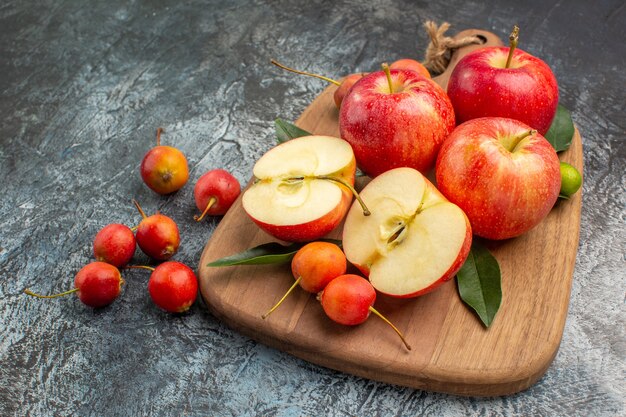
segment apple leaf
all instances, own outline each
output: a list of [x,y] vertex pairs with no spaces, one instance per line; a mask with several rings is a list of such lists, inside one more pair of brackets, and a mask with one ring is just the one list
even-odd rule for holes
[[557,111],[553,121],[545,137],[555,149],[558,152],[566,150],[570,147],[574,133],[574,125],[570,113],[566,108],[559,104],[557,108]]
[[[216,267],[242,265],[261,265],[285,263],[290,262],[293,257],[300,248],[307,244],[307,242],[294,243],[287,245],[283,245],[276,242],[270,242],[254,247],[233,255],[221,258],[206,265],[212,267]],[[322,239],[320,240],[335,244],[341,248],[341,241],[330,239]]]
[[498,262],[494,256],[481,244],[476,241],[474,241],[467,259],[457,274],[457,283],[461,299],[476,312],[485,326],[489,327],[493,320],[500,306],[502,298],[501,281],[501,274]]
[[276,137],[278,142],[282,143],[287,141],[299,137],[308,136],[312,134],[300,128],[293,124],[279,118],[278,117],[275,121]]

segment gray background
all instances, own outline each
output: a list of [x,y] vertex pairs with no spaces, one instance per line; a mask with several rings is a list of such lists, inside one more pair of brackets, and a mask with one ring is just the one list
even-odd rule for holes
[[[623,2],[496,1],[300,1],[3,1],[0,5],[0,177],[3,183],[0,213],[0,415],[65,415],[366,416],[466,416],[545,415],[556,416],[611,416],[624,414],[625,185],[625,104],[626,10]],[[45,293],[69,289],[76,271],[91,259],[91,239],[102,226],[115,221],[133,225],[140,220],[130,198],[137,198],[148,212],[161,211],[177,220],[182,234],[182,248],[175,258],[196,268],[202,249],[220,219],[214,218],[200,224],[194,223],[193,183],[205,170],[226,166],[243,184],[249,179],[254,161],[274,144],[273,121],[277,116],[293,121],[322,90],[326,83],[279,71],[268,63],[270,58],[333,77],[379,68],[380,63],[403,57],[422,58],[427,42],[422,25],[428,18],[453,24],[450,34],[473,27],[491,30],[504,39],[515,22],[521,26],[520,47],[548,61],[558,78],[562,104],[571,110],[583,136],[585,162],[580,244],[573,281],[571,303],[560,351],[544,378],[522,394],[492,399],[465,398],[387,385],[315,366],[242,337],[210,315],[200,301],[186,315],[170,316],[156,309],[146,291],[148,273],[129,271],[122,297],[106,309],[90,310],[76,299],[38,300],[20,294],[26,286]],[[142,156],[152,146],[157,126],[165,127],[163,142],[180,148],[190,162],[190,183],[175,195],[160,198],[143,185],[138,170]],[[138,250],[135,262],[148,261]]]

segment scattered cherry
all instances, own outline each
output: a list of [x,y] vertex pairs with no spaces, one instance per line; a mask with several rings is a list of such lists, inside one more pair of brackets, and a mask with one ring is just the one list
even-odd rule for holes
[[97,261],[105,262],[113,265],[119,268],[127,264],[133,257],[136,247],[136,240],[134,235],[130,228],[122,224],[113,223],[102,228],[96,235],[93,242],[93,249],[94,255]]
[[197,298],[198,286],[198,281],[196,276],[192,269],[182,263],[174,261],[167,261],[154,268],[152,267],[140,265],[136,266],[129,266],[126,268],[137,268],[146,269],[152,271],[148,284],[148,290],[152,300],[157,306],[166,311],[174,313],[181,313],[187,311],[193,304]]
[[194,216],[194,219],[199,222],[203,219],[205,215],[221,215],[225,214],[240,194],[241,190],[240,185],[236,178],[224,169],[214,169],[203,174],[197,182],[194,188],[194,195],[196,206],[203,213],[199,216]]
[[148,151],[141,162],[140,170],[142,178],[148,187],[157,193],[163,195],[172,193],[183,187],[186,183],[189,177],[187,161],[183,153],[179,150],[173,147],[160,145],[160,138],[161,134],[164,130],[161,128],[157,128],[157,146]]
[[148,217],[142,209],[137,200],[132,200],[143,219],[137,227],[136,234],[136,241],[142,251],[150,257],[156,260],[166,260],[172,257],[178,250],[180,243],[180,237],[177,225],[170,217],[158,213]]
[[373,307],[376,297],[376,292],[372,285],[365,279],[357,275],[350,274],[346,274],[337,277],[330,282],[324,289],[319,298],[323,308],[328,317],[338,323],[345,325],[357,325],[363,323],[372,312],[392,327],[402,340],[407,349],[411,349],[401,332],[386,318]]
[[346,272],[347,264],[346,258],[343,252],[337,245],[328,242],[318,241],[309,243],[299,249],[292,260],[291,267],[293,276],[297,279],[290,288],[280,300],[266,313],[261,317],[264,319],[278,307],[294,289],[298,284],[306,291],[312,293],[317,293],[323,290],[330,281]]
[[33,292],[28,289],[23,290],[25,294],[40,298],[55,298],[67,295],[76,292],[81,302],[88,306],[96,308],[103,307],[112,303],[119,295],[121,291],[121,287],[124,283],[119,270],[114,266],[108,263],[96,261],[86,265],[76,274],[74,284],[75,288],[61,293],[50,295],[41,295]]

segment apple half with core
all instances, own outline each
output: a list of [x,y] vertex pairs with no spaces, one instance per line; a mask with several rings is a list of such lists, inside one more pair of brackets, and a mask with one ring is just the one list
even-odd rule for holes
[[340,136],[352,145],[359,166],[369,177],[374,177],[390,169],[400,167],[410,167],[425,173],[434,166],[437,153],[442,142],[455,127],[455,117],[452,105],[444,90],[433,81],[411,70],[399,69],[391,69],[383,63],[384,70],[367,75],[356,82],[343,100],[339,116]]
[[517,31],[511,34],[511,47],[485,47],[472,52],[463,57],[456,65],[450,77],[447,92],[455,111],[457,124],[480,117],[505,117],[520,120],[543,135],[547,132],[556,114],[559,96],[556,78],[548,65],[540,59],[517,48]]
[[343,231],[343,248],[347,259],[367,277],[376,290],[388,295],[398,297],[415,297],[431,291],[455,275],[467,258],[472,240],[472,231],[467,217],[460,208],[446,199],[429,180],[413,168],[396,168],[379,175],[364,187],[359,195],[372,211],[371,216],[364,217],[357,205],[353,205],[347,215]]
[[544,137],[527,125],[515,119],[487,117],[471,120],[458,126],[443,144],[438,157],[436,169],[436,179],[439,190],[451,201],[463,209],[469,218],[474,234],[485,238],[497,240],[519,236],[536,226],[550,212],[558,197],[561,183],[560,164],[556,151]]
[[[341,139],[328,136],[305,136],[282,143],[265,153],[256,163],[253,169],[254,179],[253,183],[244,193],[242,199],[243,209],[259,227],[274,237],[286,241],[311,241],[322,237],[330,232],[343,220],[352,200],[353,194],[359,198],[354,188],[356,165],[355,156],[349,144]],[[364,205],[361,216],[370,214]]]

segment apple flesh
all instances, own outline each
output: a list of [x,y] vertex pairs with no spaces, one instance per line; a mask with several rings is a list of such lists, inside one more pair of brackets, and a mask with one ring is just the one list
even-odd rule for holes
[[436,178],[439,189],[447,198],[465,211],[475,234],[485,238],[499,240],[519,236],[539,224],[552,208],[558,198],[561,180],[559,159],[554,149],[545,138],[520,121],[503,118],[488,117],[471,120],[457,127],[441,148],[437,161]]
[[510,66],[506,68],[509,52],[509,47],[486,47],[469,53],[458,62],[451,75],[447,91],[454,108],[458,124],[480,117],[505,117],[519,120],[537,130],[543,135],[547,132],[556,113],[559,95],[556,78],[547,64],[542,60],[519,49],[513,51]]
[[327,136],[307,136],[290,140],[271,149],[258,160],[253,169],[255,180],[242,196],[243,209],[259,227],[274,237],[286,241],[309,241],[318,239],[329,233],[343,220],[352,200],[352,191],[340,182],[353,187],[355,178],[356,163],[353,151],[349,144],[341,139]]
[[410,167],[425,173],[434,166],[437,153],[442,142],[455,127],[455,119],[453,107],[444,90],[433,81],[411,70],[393,69],[389,71],[390,81],[384,71],[374,72],[357,81],[344,99],[339,113],[339,125],[341,137],[350,143],[354,151],[358,165],[368,176],[374,177],[388,170],[399,167]]
[[417,170],[410,168],[396,168],[379,175],[363,188],[360,195],[372,212],[372,216],[364,217],[357,206],[353,205],[347,215],[343,231],[343,248],[348,260],[367,276],[375,289],[385,294],[397,297],[415,297],[431,291],[454,276],[463,264],[468,255],[472,239],[472,231],[468,218],[459,207],[451,203]]

